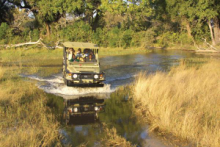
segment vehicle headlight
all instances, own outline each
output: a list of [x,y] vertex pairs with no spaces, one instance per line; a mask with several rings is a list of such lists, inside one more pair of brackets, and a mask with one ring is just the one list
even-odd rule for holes
[[95,108],[94,106],[94,110],[97,111],[100,109],[96,106]]
[[73,78],[77,79],[75,78],[77,78],[77,74],[73,74]]
[[77,113],[75,112],[78,112],[78,108],[74,108],[73,111],[73,112]]
[[98,79],[99,76],[98,75],[94,75],[94,78],[97,79]]

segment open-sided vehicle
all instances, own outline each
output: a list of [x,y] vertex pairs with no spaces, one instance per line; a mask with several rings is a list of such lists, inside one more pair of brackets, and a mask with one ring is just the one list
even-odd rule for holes
[[63,45],[64,46],[63,51],[63,75],[64,83],[68,86],[89,86],[101,87],[104,85],[103,82],[105,80],[104,75],[104,73],[100,71],[100,64],[98,55],[99,47],[95,44],[91,43],[77,42],[64,42]]

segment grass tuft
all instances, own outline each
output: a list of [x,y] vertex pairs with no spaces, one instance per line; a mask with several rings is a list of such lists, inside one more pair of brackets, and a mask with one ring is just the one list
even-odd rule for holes
[[183,65],[173,69],[168,73],[157,72],[156,74],[146,77],[146,73],[141,73],[135,81],[133,93],[134,97],[134,101],[137,107],[136,112],[145,122],[150,122],[151,130],[159,130],[162,132],[170,133],[184,140],[187,140],[199,146],[210,146],[215,147],[220,146],[220,108],[219,110],[220,102],[220,63],[216,61],[213,61],[198,68],[187,68]]
[[[5,76],[0,77],[0,112],[0,142],[1,146],[7,147],[14,146],[61,146],[58,130],[58,123],[51,114],[50,109],[46,105],[46,100],[47,98],[45,93],[37,88],[34,84],[24,80],[20,78],[15,75],[6,76],[4,73]],[[0,71],[8,71],[8,68],[0,67]]]
[[135,145],[132,145],[131,142],[127,141],[126,140],[126,139],[118,135],[116,130],[117,129],[113,128],[110,129],[106,127],[104,130],[105,135],[102,139],[101,142],[102,146],[106,146],[108,147],[112,146],[117,147],[135,147]]

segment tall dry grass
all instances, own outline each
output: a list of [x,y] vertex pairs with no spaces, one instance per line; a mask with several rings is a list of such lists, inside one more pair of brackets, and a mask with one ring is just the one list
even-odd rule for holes
[[4,68],[0,68],[0,81],[3,77],[5,72],[5,69]]
[[110,128],[105,127],[104,130],[104,134],[105,134],[102,139],[101,142],[101,146],[106,147],[136,147],[136,145],[132,145],[131,142],[128,141],[124,138],[117,134],[117,130],[114,128],[108,129]]
[[146,122],[150,122],[150,129],[153,130],[158,129],[163,132],[171,133],[175,136],[188,141],[198,146],[205,146],[220,147],[220,63],[217,61],[213,61],[200,67],[199,69],[193,68],[188,69],[183,65],[173,69],[168,73],[157,72],[156,74],[146,77],[145,73],[141,73],[135,81],[133,95],[134,93],[134,100],[137,107],[135,112]]
[[58,128],[58,124],[51,114],[49,109],[46,105],[46,95],[40,90],[32,83],[23,80],[15,75],[5,76],[14,70],[12,69],[5,69],[4,67],[0,67],[0,71],[4,71],[5,74],[0,77],[0,139],[0,146],[8,147],[15,146],[61,146],[59,137]]

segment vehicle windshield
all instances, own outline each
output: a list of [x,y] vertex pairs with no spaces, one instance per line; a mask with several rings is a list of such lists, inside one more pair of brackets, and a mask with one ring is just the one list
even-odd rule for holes
[[72,63],[77,62],[97,62],[97,60],[93,50],[91,49],[85,49],[83,50],[79,48],[80,49],[75,50],[72,48],[68,48],[66,49],[68,61],[71,63],[72,61]]

